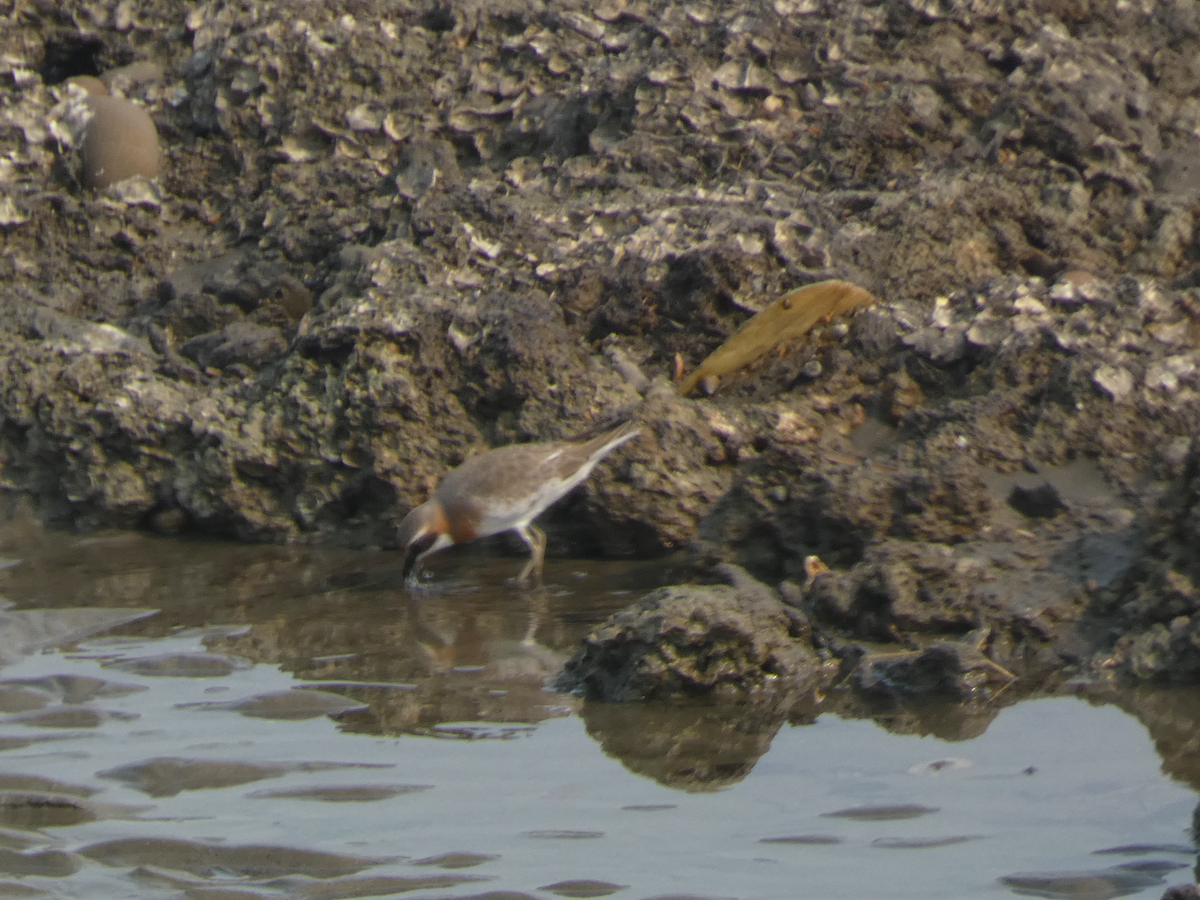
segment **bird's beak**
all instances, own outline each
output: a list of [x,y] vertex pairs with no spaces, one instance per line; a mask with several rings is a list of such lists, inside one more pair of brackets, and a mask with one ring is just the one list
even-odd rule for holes
[[410,587],[416,585],[416,564],[420,555],[420,549],[415,541],[408,545],[405,551],[405,555],[402,573],[404,582]]
[[413,538],[405,548],[405,558],[402,572],[404,580],[409,587],[415,587],[417,583],[418,562],[431,549],[438,539],[438,535],[430,530],[419,534]]

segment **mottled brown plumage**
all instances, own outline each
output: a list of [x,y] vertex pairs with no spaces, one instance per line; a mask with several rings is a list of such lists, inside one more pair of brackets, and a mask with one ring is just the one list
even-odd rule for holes
[[399,541],[406,553],[404,572],[406,580],[414,577],[419,562],[426,556],[448,546],[514,529],[530,548],[531,557],[517,581],[527,583],[531,575],[540,578],[544,560],[545,534],[532,524],[534,518],[588,477],[603,456],[640,433],[638,425],[628,423],[587,441],[563,441],[512,445],[491,450],[470,458],[446,476],[430,500],[410,512],[399,527]]

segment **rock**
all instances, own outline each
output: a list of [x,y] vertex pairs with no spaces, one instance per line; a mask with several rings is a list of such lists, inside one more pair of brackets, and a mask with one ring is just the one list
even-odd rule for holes
[[974,346],[986,349],[992,349],[998,346],[1004,338],[1008,336],[1012,330],[1010,323],[1000,318],[987,314],[983,314],[976,319],[966,332],[966,340]]
[[[1115,652],[1121,671],[1135,679],[1183,684],[1194,684],[1200,681],[1200,626],[1191,616],[1178,616],[1167,625],[1155,622],[1143,631],[1127,636],[1118,643]],[[1196,590],[1190,585],[1180,587],[1195,598]]]
[[1174,885],[1166,890],[1160,900],[1200,900],[1200,888],[1194,883]]
[[982,624],[980,604],[972,595],[981,573],[972,567],[959,564],[959,560],[948,548],[892,541],[872,547],[862,562],[845,571],[818,575],[805,590],[803,607],[816,622],[833,626],[868,640],[892,640],[902,632],[963,634]]
[[153,357],[155,353],[146,341],[116,326],[89,322],[44,307],[31,310],[27,325],[32,332],[45,340],[66,348],[70,347],[94,353],[122,353]]
[[722,585],[683,585],[657,589],[595,629],[566,664],[554,686],[559,690],[577,692],[590,699],[609,701],[695,697],[746,698],[767,691],[795,691],[799,685],[811,689],[820,673],[819,660],[810,646],[795,638],[804,627],[794,612],[772,597],[763,597],[759,591]]
[[1145,545],[1134,565],[1117,581],[1096,596],[1088,612],[1096,627],[1108,626],[1114,636],[1111,647],[1098,654],[1097,665],[1115,670],[1137,679],[1189,684],[1200,683],[1200,567],[1194,550],[1200,543],[1200,441],[1193,440],[1184,462],[1182,474],[1163,495],[1153,515]]
[[1057,488],[1048,482],[1032,487],[1014,485],[1008,496],[1008,504],[1025,516],[1031,518],[1051,518],[1068,508]]
[[903,338],[904,342],[918,353],[939,364],[949,364],[961,359],[965,351],[968,327],[964,324],[944,328],[938,327],[927,328]]
[[891,318],[874,310],[868,309],[855,316],[851,322],[849,338],[851,344],[859,346],[866,357],[880,359],[886,357],[896,344],[899,338],[896,332],[896,324]]
[[896,704],[903,702],[942,700],[951,700],[959,702],[986,701],[1015,680],[1015,676],[993,662],[971,642],[938,642],[922,650],[873,657],[868,655],[858,665],[853,674],[853,684],[868,699]]
[[1098,368],[1093,376],[1093,381],[1115,401],[1119,402],[1125,399],[1133,389],[1134,383],[1133,375],[1126,368],[1105,365]]
[[225,368],[238,364],[259,368],[287,351],[287,344],[278,328],[264,326],[246,322],[234,322],[217,332],[212,332],[192,338],[180,347],[180,352],[204,367]]
[[102,189],[136,175],[154,179],[160,174],[161,152],[157,130],[146,109],[123,98],[92,94],[85,101],[91,114],[81,146],[82,167],[81,180],[85,187]]

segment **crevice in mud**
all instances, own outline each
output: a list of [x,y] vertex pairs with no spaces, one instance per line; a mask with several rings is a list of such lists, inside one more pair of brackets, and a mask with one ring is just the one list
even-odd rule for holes
[[109,51],[101,37],[62,30],[45,39],[43,46],[43,57],[39,73],[46,84],[53,85],[75,76],[98,76],[102,70],[102,60]]
[[439,34],[451,31],[456,27],[456,21],[451,4],[434,2],[421,14],[419,20],[421,25],[431,31]]

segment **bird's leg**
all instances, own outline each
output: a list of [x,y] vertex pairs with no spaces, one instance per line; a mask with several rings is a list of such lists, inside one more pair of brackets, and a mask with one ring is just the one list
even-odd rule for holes
[[529,648],[539,648],[537,641],[537,632],[543,623],[548,611],[548,595],[545,587],[539,587],[529,592],[529,623],[525,634],[522,640],[522,646]]
[[517,583],[522,586],[528,586],[531,574],[540,583],[542,575],[546,542],[546,534],[532,524],[515,529],[530,549],[531,553],[531,558],[517,578]]
[[555,650],[538,642],[537,633],[548,614],[549,593],[545,587],[540,586],[529,591],[527,595],[530,607],[529,625],[520,645],[527,659],[535,662],[548,682],[555,673],[561,671],[566,661],[567,653]]
[[415,563],[410,566],[406,561],[403,581],[406,589],[410,591],[416,590],[421,587],[420,578],[419,564]]

